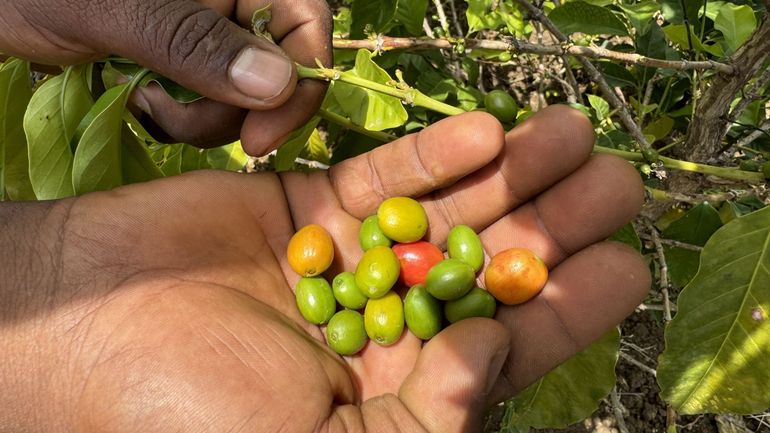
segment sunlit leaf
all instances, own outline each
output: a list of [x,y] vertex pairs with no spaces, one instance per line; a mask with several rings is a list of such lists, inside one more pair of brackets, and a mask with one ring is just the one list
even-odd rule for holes
[[72,182],[73,151],[71,147],[71,141],[82,118],[87,114],[93,103],[88,87],[86,76],[89,70],[86,66],[69,67],[66,72],[50,79],[40,86],[33,95],[24,118],[24,128],[28,143],[28,152],[30,163],[30,179],[37,198],[43,200],[71,196],[75,193]]
[[81,123],[78,129],[83,131],[78,141],[73,160],[72,175],[72,182],[75,193],[79,195],[90,192],[110,189],[122,185],[123,181],[121,159],[121,149],[122,117],[129,91],[129,84],[122,85],[108,89],[96,102]]
[[240,141],[238,141],[233,143],[215,148],[209,149],[207,153],[207,159],[212,168],[230,171],[236,171],[243,170],[248,161],[248,156],[243,149]]
[[665,331],[666,349],[660,357],[657,371],[662,397],[683,414],[706,413],[755,413],[770,407],[770,330],[770,208],[766,208],[736,219],[719,229],[709,240],[702,251],[699,272],[677,299],[678,312]]
[[731,3],[725,3],[720,9],[714,21],[714,27],[722,33],[731,52],[736,51],[751,35],[757,26],[757,22],[754,12],[750,6],[744,5],[739,6]]
[[285,142],[279,147],[275,157],[275,171],[284,171],[291,170],[295,161],[305,147],[308,140],[320,121],[320,117],[315,117],[302,127],[292,132]]

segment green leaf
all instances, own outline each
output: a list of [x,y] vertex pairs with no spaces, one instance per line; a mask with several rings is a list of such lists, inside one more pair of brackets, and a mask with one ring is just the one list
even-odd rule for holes
[[636,30],[636,34],[639,35],[645,34],[650,28],[652,24],[652,19],[655,13],[659,11],[660,7],[657,1],[653,0],[645,0],[640,2],[628,5],[621,2],[617,5],[626,13],[626,16]]
[[[683,24],[685,20],[685,15],[691,25],[697,22],[699,10],[703,7],[704,0],[660,0],[663,17],[669,22],[673,24]],[[684,9],[682,6],[684,3]]]
[[130,87],[128,83],[108,89],[95,103],[81,124],[87,123],[79,140],[75,151],[72,169],[72,182],[75,193],[79,195],[94,191],[107,190],[122,185],[121,142],[123,112],[129,93]]
[[30,180],[37,198],[43,200],[65,197],[74,195],[72,180],[73,153],[70,143],[81,120],[88,112],[93,103],[88,87],[86,74],[90,68],[84,66],[68,67],[66,72],[50,79],[41,85],[33,95],[24,118],[24,129],[28,144],[28,155],[30,162]]
[[[404,124],[408,118],[408,114],[399,99],[392,96],[384,95],[374,91],[337,81],[331,89],[333,95],[347,116],[355,123],[373,131],[379,131],[400,126]],[[392,81],[387,72],[372,61],[370,52],[362,49],[357,52],[355,67],[345,73],[350,74],[382,84]]]
[[720,45],[716,44],[705,44],[701,42],[692,26],[690,26],[690,37],[688,40],[687,27],[683,25],[671,25],[667,26],[662,29],[669,40],[674,44],[679,45],[681,49],[688,50],[690,42],[692,42],[692,47],[695,52],[702,53],[708,53],[720,58],[724,55],[724,51]]
[[609,103],[602,98],[598,96],[589,94],[588,97],[589,103],[594,110],[596,117],[600,121],[604,119],[608,116],[610,111],[610,107]]
[[597,62],[601,71],[610,86],[615,87],[628,87],[637,88],[637,79],[627,68],[608,61]]
[[683,414],[708,413],[735,413],[746,414],[764,411],[770,404],[770,252],[770,207],[736,219],[725,225],[714,234],[703,249],[698,273],[677,299],[678,312],[665,331],[666,348],[660,357],[657,371],[662,397]]
[[707,242],[714,232],[722,226],[722,223],[717,210],[707,203],[703,203],[693,207],[680,218],[670,223],[661,234],[664,238],[675,240],[695,245],[702,246]]
[[316,161],[325,164],[329,164],[330,160],[330,155],[325,141],[321,137],[318,129],[314,129],[309,137],[303,150],[300,156],[308,160]]
[[541,428],[562,428],[588,417],[598,408],[599,402],[609,394],[615,384],[615,365],[618,357],[620,341],[620,333],[616,328],[521,392],[509,401],[509,408],[505,418],[504,427],[510,428],[514,431],[527,431],[528,427]]
[[705,16],[713,21],[715,20],[721,8],[727,2],[721,1],[708,1],[705,10],[701,7],[699,11],[699,15],[703,15],[705,12]]
[[[703,247],[708,240],[723,224],[718,211],[709,204],[704,203],[693,207],[682,216],[669,224],[660,234],[665,238]],[[664,246],[664,252],[672,284],[676,287],[682,288],[689,283],[697,272],[700,255],[697,251],[671,246]]]
[[[661,28],[657,23],[653,21],[648,31],[636,37],[635,42],[636,51],[638,54],[653,58],[664,59],[666,55],[666,51],[667,43],[665,35]],[[639,82],[641,86],[645,85],[648,79],[652,77],[657,68],[647,67],[643,67],[640,75],[642,79]]]
[[275,170],[279,172],[282,171],[287,171],[292,169],[295,161],[305,147],[308,140],[320,121],[320,117],[315,117],[302,127],[292,132],[284,143],[279,147],[275,157]]
[[725,3],[720,9],[714,21],[714,27],[722,33],[731,52],[736,51],[751,35],[757,26],[757,22],[754,12],[751,7],[744,5],[739,6],[731,3]]
[[616,130],[611,130],[609,131],[603,132],[599,135],[597,139],[600,146],[611,148],[619,148],[622,146],[630,147],[632,145],[633,141],[632,137],[628,134],[622,131]]
[[593,35],[603,34],[624,36],[629,34],[623,22],[608,8],[592,5],[583,1],[578,0],[564,3],[551,11],[548,16],[561,31],[567,34],[578,32]]
[[467,0],[468,6],[466,13],[469,29],[469,34],[477,32],[481,30],[496,30],[504,26],[508,29],[511,34],[519,36],[524,34],[527,29],[527,25],[524,16],[518,7],[510,0]]
[[352,20],[351,10],[346,7],[341,7],[337,10],[337,14],[333,18],[333,35],[340,37],[348,35],[350,31]]
[[211,168],[210,164],[208,163],[207,152],[209,151],[187,144],[183,144],[181,152],[180,170],[183,174],[185,172]]
[[127,124],[123,123],[121,131],[121,162],[122,166],[121,170],[123,177],[123,184],[127,184],[144,182],[163,177],[163,173],[151,158],[147,147],[132,131]]
[[188,104],[203,99],[204,97],[196,92],[187,88],[164,76],[154,73],[149,73],[146,78],[142,80],[141,86],[146,86],[148,83],[153,82],[159,85],[165,92],[168,95],[177,102],[184,104]]
[[31,200],[36,199],[29,177],[29,169],[26,137],[22,125],[25,112],[32,96],[29,62],[11,58],[0,65],[0,201],[7,197],[14,201]]
[[180,143],[167,145],[162,145],[162,146],[159,152],[161,157],[159,162],[161,171],[163,172],[164,176],[172,176],[181,174],[182,155],[184,144]]
[[357,0],[352,4],[350,32],[351,38],[365,38],[367,31],[378,33],[386,33],[396,26],[401,24],[412,36],[418,36],[422,34],[422,22],[425,16],[427,8],[427,0]]
[[240,140],[233,143],[215,148],[209,149],[207,153],[207,159],[212,168],[221,170],[234,171],[243,170],[248,161],[248,156],[243,150]]
[[399,0],[396,10],[395,21],[403,25],[407,32],[413,36],[421,36],[423,31],[422,24],[426,14],[428,4],[428,0]]
[[648,135],[652,135],[656,141],[665,138],[670,133],[674,126],[674,121],[671,117],[667,116],[663,116],[645,126],[643,133]]
[[611,240],[624,243],[630,246],[638,251],[641,251],[642,245],[640,238],[636,232],[634,226],[630,223],[628,223],[620,229],[609,238]]

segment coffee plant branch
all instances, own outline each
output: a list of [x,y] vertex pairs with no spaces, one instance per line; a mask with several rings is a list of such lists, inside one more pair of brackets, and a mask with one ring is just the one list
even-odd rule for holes
[[[581,46],[566,44],[562,45],[552,44],[537,44],[518,39],[508,38],[504,40],[463,39],[466,49],[482,49],[492,51],[509,52],[513,54],[531,54],[560,56],[564,55],[581,56],[596,59],[606,59],[628,64],[650,67],[678,70],[715,70],[721,73],[730,74],[735,70],[731,65],[710,60],[702,61],[691,61],[685,60],[677,61],[652,58],[633,53],[625,53],[594,46]],[[366,49],[373,51],[452,49],[456,48],[458,40],[451,38],[439,38],[395,37],[379,35],[373,39],[354,40],[339,38],[333,39],[333,48],[338,49]]]
[[[403,83],[381,84],[359,77],[348,72],[323,67],[311,68],[297,64],[298,77],[328,81],[336,80],[371,90],[400,99],[405,104],[426,108],[449,116],[464,113],[464,110],[433,99],[416,89],[410,87]],[[666,168],[700,173],[750,183],[757,183],[765,181],[762,173],[739,170],[735,168],[721,167],[685,161],[659,156],[659,160]],[[612,154],[633,162],[646,162],[641,152],[625,151],[598,146],[594,146],[594,152]],[[383,133],[370,131],[357,127],[357,131],[382,141],[390,141],[391,136],[386,137]],[[328,113],[319,114],[328,120],[348,127],[351,123],[348,119],[344,119],[340,116],[333,116]]]
[[[642,151],[651,149],[650,144],[645,137],[640,126],[634,121],[626,105],[618,96],[608,83],[599,70],[584,56],[576,54],[575,58],[583,67],[593,82],[597,84],[610,105],[616,109],[621,121],[631,135],[637,142]],[[529,12],[532,18],[540,22],[552,33],[555,38],[563,44],[571,44],[568,36],[561,32],[551,20],[545,15],[541,9],[534,5],[528,0],[516,0],[516,2]]]

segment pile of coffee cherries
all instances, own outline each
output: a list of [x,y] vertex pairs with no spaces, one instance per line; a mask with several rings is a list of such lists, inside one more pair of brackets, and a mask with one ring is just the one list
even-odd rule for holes
[[476,285],[477,275],[484,265],[485,255],[480,238],[474,230],[465,225],[453,226],[448,235],[446,253],[434,244],[423,240],[428,228],[427,214],[419,201],[406,197],[393,197],[382,202],[376,214],[366,218],[360,227],[359,242],[364,252],[354,272],[343,272],[336,275],[330,284],[321,274],[329,268],[334,258],[334,243],[327,230],[316,223],[303,227],[290,240],[287,252],[289,264],[301,277],[295,288],[296,303],[302,316],[310,323],[326,326],[327,344],[340,355],[352,355],[358,353],[370,339],[382,346],[388,346],[399,340],[405,328],[422,340],[429,340],[446,325],[471,317],[494,317],[498,301],[510,305],[526,302],[542,290],[548,277],[547,267],[535,254],[525,248],[514,248],[503,251],[491,258],[484,274],[485,289]]

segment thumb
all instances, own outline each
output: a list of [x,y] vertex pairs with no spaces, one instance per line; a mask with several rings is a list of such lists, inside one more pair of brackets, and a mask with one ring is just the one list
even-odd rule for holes
[[510,335],[505,327],[494,319],[474,318],[461,321],[449,327],[426,343],[413,371],[405,380],[399,392],[399,398],[430,433],[450,433],[480,430],[480,423],[489,403],[488,396],[498,377],[509,350]]
[[[211,99],[248,109],[268,109],[280,105],[290,97],[296,85],[296,73],[292,61],[278,46],[247,31],[217,12],[191,0],[159,0],[149,1],[137,0],[121,1],[103,1],[115,7],[109,14],[97,14],[95,26],[106,50],[131,59]],[[112,18],[104,21],[105,15]]]

